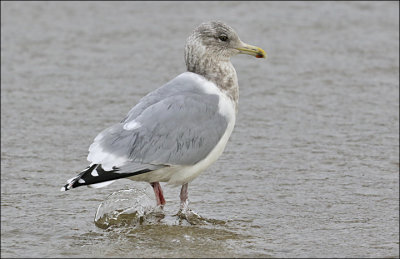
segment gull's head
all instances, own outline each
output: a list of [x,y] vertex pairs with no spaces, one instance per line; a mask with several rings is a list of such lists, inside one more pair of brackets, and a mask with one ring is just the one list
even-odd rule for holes
[[264,50],[258,47],[247,44],[241,41],[236,32],[228,25],[222,22],[216,21],[201,23],[192,33],[188,38],[186,42],[185,53],[185,58],[187,63],[190,62],[191,57],[194,56],[201,58],[206,55],[218,60],[228,60],[233,56],[239,54],[246,54],[254,56],[258,58],[266,58],[266,54]]

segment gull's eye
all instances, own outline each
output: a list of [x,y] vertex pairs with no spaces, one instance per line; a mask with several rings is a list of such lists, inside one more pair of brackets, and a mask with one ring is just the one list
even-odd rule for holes
[[220,37],[219,35],[219,40],[224,41],[224,42],[228,40],[228,37],[225,35],[221,35]]

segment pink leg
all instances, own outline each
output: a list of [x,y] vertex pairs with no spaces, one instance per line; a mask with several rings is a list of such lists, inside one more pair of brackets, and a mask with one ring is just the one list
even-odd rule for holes
[[184,184],[183,184],[181,189],[180,196],[181,203],[180,206],[181,209],[186,209],[188,204],[188,183]]
[[161,186],[159,182],[154,182],[150,183],[153,188],[155,195],[157,203],[157,205],[163,205],[165,204],[165,200],[163,194]]

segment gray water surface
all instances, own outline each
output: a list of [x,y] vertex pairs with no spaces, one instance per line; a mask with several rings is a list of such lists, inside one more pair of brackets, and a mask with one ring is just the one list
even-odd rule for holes
[[[1,257],[399,257],[399,2],[374,2],[1,2]],[[185,70],[183,55],[185,39],[198,24],[209,20],[222,20],[234,27],[243,41],[264,48],[269,56],[264,60],[242,55],[233,58],[240,84],[240,100],[236,126],[224,153],[218,161],[189,185],[190,207],[212,223],[192,225],[176,222],[175,215],[179,208],[179,188],[163,185],[167,203],[162,218],[155,217],[143,224],[102,229],[95,225],[94,217],[98,207],[111,194],[122,189],[138,189],[152,192],[148,184],[122,180],[102,189],[79,188],[68,192],[59,192],[65,181],[87,166],[87,150],[97,133],[120,120],[142,96],[155,89]]]

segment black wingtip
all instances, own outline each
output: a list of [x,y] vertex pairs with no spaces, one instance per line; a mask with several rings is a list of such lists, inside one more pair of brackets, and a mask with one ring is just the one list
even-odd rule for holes
[[85,169],[81,173],[67,181],[67,184],[62,187],[60,191],[65,191],[81,186],[86,185],[90,185],[119,179],[137,175],[153,171],[149,169],[143,169],[135,172],[129,173],[117,173],[120,169],[115,167],[110,171],[105,171],[100,164],[94,164]]
[[89,166],[76,176],[68,180],[66,185],[63,186],[60,191],[66,191],[82,185],[84,185],[85,184],[81,184],[79,181],[84,174],[89,171],[89,172],[94,169],[97,165],[98,164],[93,164],[95,165]]

